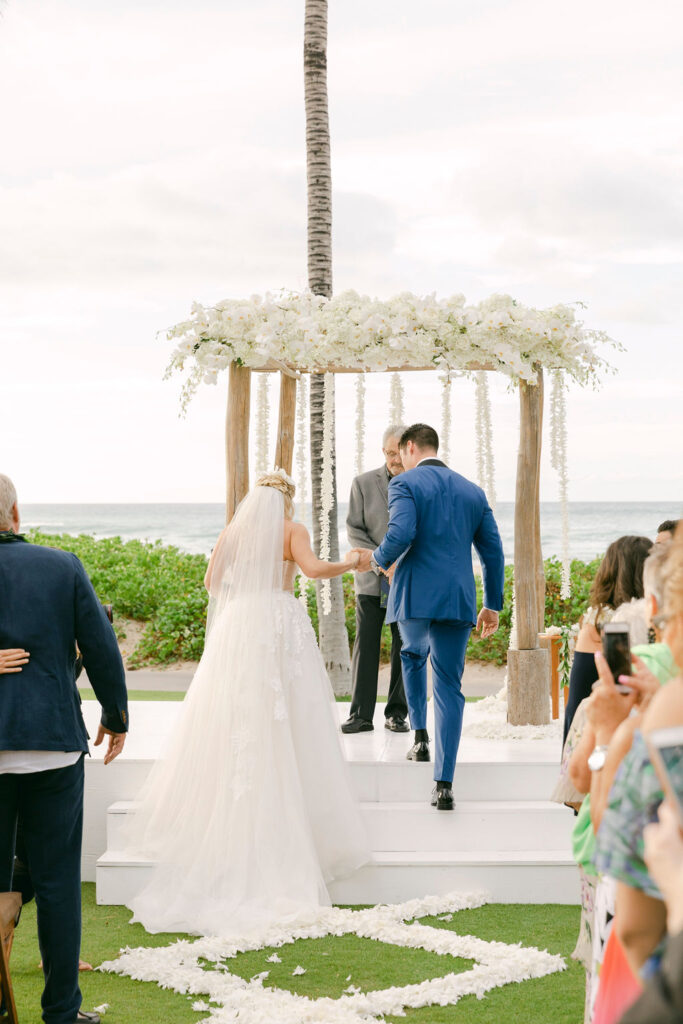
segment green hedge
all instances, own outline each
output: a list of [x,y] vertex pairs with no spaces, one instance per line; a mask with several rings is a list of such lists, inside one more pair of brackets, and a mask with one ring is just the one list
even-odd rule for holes
[[[168,664],[178,660],[198,660],[203,649],[207,599],[203,584],[207,561],[206,556],[185,554],[175,547],[135,540],[126,541],[116,538],[96,540],[90,536],[50,535],[33,531],[29,536],[32,542],[74,552],[82,561],[101,601],[114,605],[115,617],[138,620],[146,624],[143,636],[129,664],[133,667]],[[546,625],[570,625],[576,622],[588,603],[588,593],[600,559],[586,563],[576,560],[572,562],[572,596],[567,602],[560,599],[561,564],[556,558],[545,561],[546,581]],[[504,608],[501,614],[501,629],[485,642],[472,637],[468,649],[469,658],[499,665],[505,664],[510,632],[512,581],[512,568],[508,565],[505,572]],[[355,637],[355,605],[353,573],[343,576],[346,624],[351,647]],[[314,583],[307,583],[308,610],[317,636],[318,622]],[[384,627],[382,642],[382,658],[388,661],[391,639],[389,628]],[[477,581],[478,600],[481,604],[481,583]]]

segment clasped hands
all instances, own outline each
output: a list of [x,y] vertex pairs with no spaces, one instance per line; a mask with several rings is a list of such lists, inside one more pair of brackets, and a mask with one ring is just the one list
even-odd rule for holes
[[[354,548],[347,554],[346,559],[352,564],[354,569],[362,574],[371,571],[371,557],[373,553],[372,549]],[[396,562],[386,570],[380,567],[380,572],[392,583]]]

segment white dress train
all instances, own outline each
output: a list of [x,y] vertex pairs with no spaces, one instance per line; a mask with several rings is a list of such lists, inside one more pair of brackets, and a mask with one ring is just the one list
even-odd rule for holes
[[165,754],[152,771],[133,819],[128,850],[144,854],[154,862],[148,885],[129,903],[135,917],[150,932],[165,931],[243,937],[272,923],[309,920],[318,908],[330,904],[327,883],[351,872],[370,858],[366,837],[341,746],[333,694],[308,615],[293,594],[295,563],[282,563],[280,539],[278,570],[281,585],[267,592],[241,591],[227,573],[226,599],[218,602],[202,657]]

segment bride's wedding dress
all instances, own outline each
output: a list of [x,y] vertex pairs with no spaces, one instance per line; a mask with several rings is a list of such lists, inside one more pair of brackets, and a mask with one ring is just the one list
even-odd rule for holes
[[296,564],[283,561],[284,504],[282,494],[270,487],[258,487],[244,500],[212,558],[209,619],[205,649],[165,753],[152,770],[133,819],[127,848],[154,861],[148,885],[129,903],[135,917],[149,932],[174,931],[208,935],[247,935],[274,922],[308,920],[320,906],[329,905],[328,882],[349,873],[369,859],[366,838],[341,747],[332,691],[308,615],[293,593]]

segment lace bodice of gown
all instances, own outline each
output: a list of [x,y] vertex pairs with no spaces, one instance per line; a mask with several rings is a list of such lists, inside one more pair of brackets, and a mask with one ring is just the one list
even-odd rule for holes
[[293,561],[287,560],[283,560],[283,566],[282,587],[284,591],[294,594],[294,583],[298,568],[297,564]]

